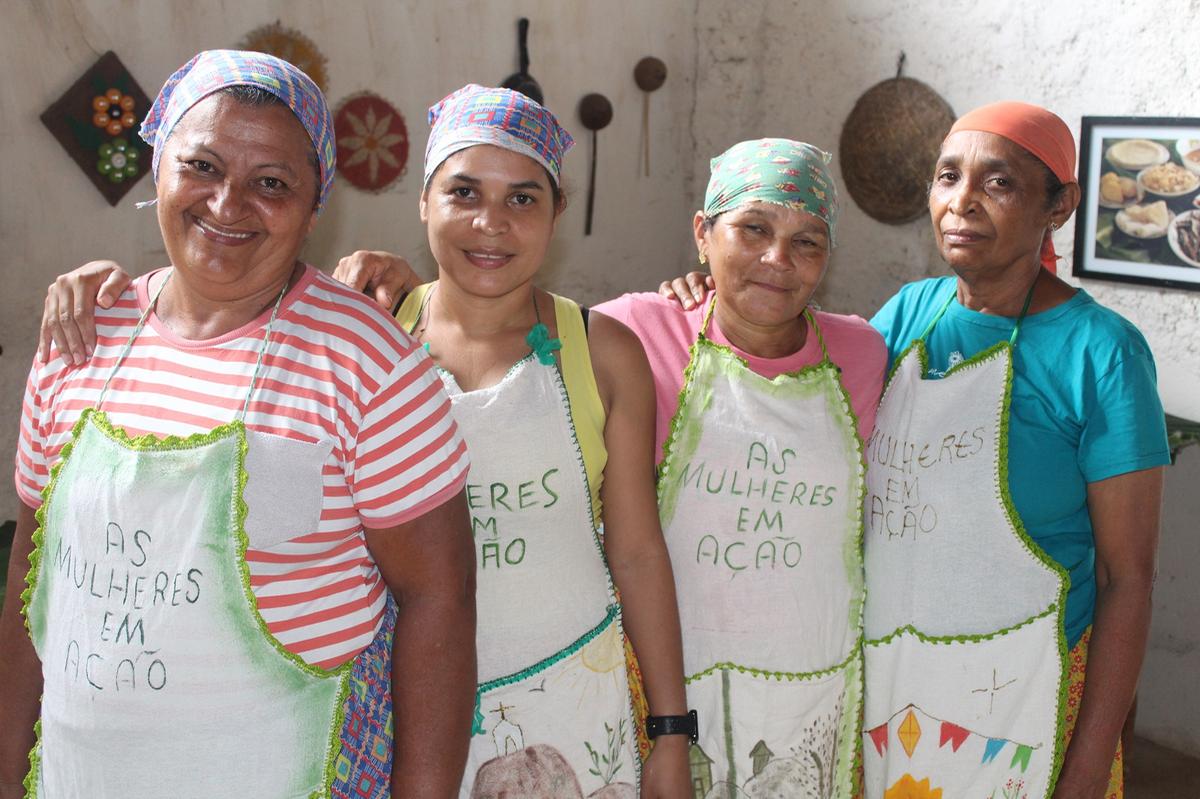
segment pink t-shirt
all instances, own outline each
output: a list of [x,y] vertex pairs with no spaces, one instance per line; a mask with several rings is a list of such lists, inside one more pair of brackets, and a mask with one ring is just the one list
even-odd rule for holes
[[[632,293],[595,306],[594,310],[621,321],[637,334],[645,350],[654,376],[657,404],[656,437],[656,459],[660,460],[671,422],[676,412],[691,347],[702,325],[707,303],[688,311],[654,293]],[[814,315],[833,362],[840,367],[842,384],[847,391],[864,440],[870,437],[887,367],[887,350],[881,335],[861,317],[834,314],[817,311]],[[818,363],[822,356],[817,336],[809,335],[800,351],[780,358],[762,358],[748,354],[730,343],[713,318],[708,337],[716,343],[728,346],[746,361],[755,372],[768,378]]]

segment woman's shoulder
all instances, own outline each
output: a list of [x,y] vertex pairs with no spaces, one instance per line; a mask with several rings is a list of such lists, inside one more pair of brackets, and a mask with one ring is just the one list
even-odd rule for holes
[[683,320],[695,311],[685,310],[677,301],[669,300],[654,292],[631,292],[593,306],[593,310],[626,323],[643,318],[648,323],[661,322],[665,320]]
[[861,391],[877,399],[886,371],[888,360],[888,349],[883,337],[873,326],[860,316],[839,314],[817,311],[814,316],[833,362],[839,366],[846,378],[846,382],[852,393]]
[[370,297],[347,286],[309,265],[303,280],[302,291],[290,308],[297,313],[288,316],[294,328],[300,328],[327,346],[335,348],[340,354],[351,355],[360,352],[389,365],[418,349],[417,343],[405,332],[391,315]]
[[855,314],[841,314],[820,310],[814,311],[814,317],[827,343],[832,343],[836,340],[844,340],[862,343],[869,345],[873,343],[883,347],[883,340],[881,334],[865,319]]
[[1153,354],[1147,341],[1136,325],[1116,311],[1099,303],[1084,290],[1080,288],[1073,297],[1058,307],[1033,317],[1028,322],[1028,337],[1036,342],[1032,348],[1048,362],[1048,368],[1056,370],[1068,363],[1072,369],[1095,375],[1102,374],[1125,360],[1142,360],[1153,365]]

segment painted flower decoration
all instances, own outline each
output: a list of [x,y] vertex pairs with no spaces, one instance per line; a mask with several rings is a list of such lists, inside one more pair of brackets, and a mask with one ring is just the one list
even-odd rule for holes
[[132,179],[137,177],[140,172],[138,151],[122,138],[117,138],[103,144],[98,149],[99,161],[96,168],[99,173],[105,176],[113,183],[120,183],[127,179]]
[[374,107],[369,107],[361,118],[348,110],[345,114],[345,119],[353,131],[352,135],[339,138],[338,145],[351,153],[344,163],[346,168],[365,163],[367,167],[369,180],[372,184],[377,182],[381,162],[392,169],[399,169],[403,167],[389,149],[406,140],[401,133],[389,132],[392,126],[393,117],[390,113],[377,118]]
[[931,788],[930,779],[926,777],[919,782],[910,775],[906,774],[884,793],[884,799],[942,799],[942,788]]
[[105,94],[93,97],[92,104],[94,112],[93,123],[96,127],[104,129],[110,136],[116,136],[135,125],[137,120],[133,112],[135,108],[135,99],[115,88],[109,88]]

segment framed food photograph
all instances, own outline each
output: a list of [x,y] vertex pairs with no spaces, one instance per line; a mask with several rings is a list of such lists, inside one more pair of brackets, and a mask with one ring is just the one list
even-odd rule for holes
[[1086,117],[1082,119],[1079,174],[1082,197],[1077,217],[1073,269],[1074,276],[1200,291],[1200,118]]

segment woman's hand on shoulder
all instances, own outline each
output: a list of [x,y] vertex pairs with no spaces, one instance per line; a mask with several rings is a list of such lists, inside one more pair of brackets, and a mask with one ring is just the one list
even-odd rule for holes
[[51,341],[56,345],[64,361],[72,365],[83,365],[91,356],[96,345],[95,307],[110,308],[133,279],[115,261],[99,260],[89,262],[68,273],[58,276],[48,288],[39,333],[38,359],[45,364],[49,359]]
[[385,251],[367,251],[359,250],[340,260],[332,276],[337,280],[356,290],[371,295],[385,311],[391,312],[402,298],[424,282],[415,272],[405,258]]
[[684,308],[689,310],[702,303],[709,292],[715,290],[715,282],[709,273],[694,270],[683,277],[678,277],[668,281],[663,281],[658,288],[658,293],[665,298],[680,303]]

